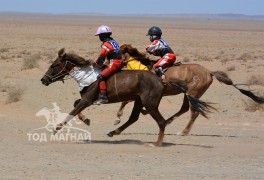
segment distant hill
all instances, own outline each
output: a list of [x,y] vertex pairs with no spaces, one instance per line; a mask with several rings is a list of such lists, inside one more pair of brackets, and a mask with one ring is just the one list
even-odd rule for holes
[[264,15],[253,15],[235,14],[141,14],[137,15],[133,14],[124,14],[124,16],[136,16],[153,17],[168,17],[189,18],[210,19],[253,19],[264,20]]
[[264,15],[253,15],[235,14],[231,14],[233,13],[227,14],[114,14],[94,13],[70,13],[60,14],[40,13],[29,13],[11,12],[0,12],[0,15],[3,16],[29,16],[35,15],[38,16],[43,16],[41,15],[48,16],[62,16],[60,15],[69,16],[111,16],[134,17],[168,17],[179,18],[206,19],[237,19],[256,20],[264,20]]

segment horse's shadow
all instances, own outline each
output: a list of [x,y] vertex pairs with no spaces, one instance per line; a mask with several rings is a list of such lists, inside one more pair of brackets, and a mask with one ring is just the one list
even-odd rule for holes
[[[84,141],[84,143],[89,144],[114,144],[118,145],[122,144],[131,145],[145,145],[147,146],[153,144],[153,142],[145,142],[138,140],[128,139],[124,139],[126,140],[98,140]],[[167,147],[176,145],[177,144],[164,142],[163,143],[162,147]]]
[[[145,142],[138,140],[128,139],[124,139],[126,140],[98,140],[84,141],[85,144],[115,144],[119,145],[121,144],[134,145],[138,145],[153,146],[153,142]],[[163,143],[162,147],[181,146],[187,146],[204,148],[208,149],[209,148],[213,148],[215,147],[207,145],[201,144],[187,144],[181,143],[177,144],[175,143],[163,142]],[[234,138],[238,136],[226,136],[215,134],[206,135],[196,134],[189,134],[188,136],[207,137],[219,138],[224,137]],[[158,135],[155,133],[122,133],[123,136],[130,135]],[[177,136],[177,134],[168,134],[170,133],[164,135],[173,136]]]
[[[119,144],[128,145],[143,145],[153,147],[153,142],[145,142],[138,140],[128,139],[124,139],[126,140],[116,140],[112,141],[108,140],[99,140],[83,141],[87,144],[104,144],[121,145]],[[213,146],[202,145],[192,144],[178,144],[166,142],[163,142],[162,147],[166,147],[179,146],[190,146],[194,147],[209,148],[213,148]]]

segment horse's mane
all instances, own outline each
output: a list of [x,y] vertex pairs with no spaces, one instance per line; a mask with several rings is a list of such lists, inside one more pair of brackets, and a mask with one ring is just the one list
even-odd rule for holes
[[71,54],[67,54],[67,56],[66,60],[68,60],[73,63],[77,66],[81,67],[88,66],[92,65],[94,63],[93,61],[88,59],[89,60],[87,60],[83,58],[78,55],[70,53]]
[[67,55],[64,48],[63,48],[59,51],[58,55],[61,56],[65,56],[65,61],[69,61],[73,63],[77,66],[81,67],[93,65],[94,63],[94,61],[89,59],[87,60],[80,56],[73,53],[67,53]]
[[121,53],[123,54],[127,53],[131,56],[135,58],[135,59],[139,61],[143,64],[147,66],[151,65],[151,62],[149,58],[145,53],[139,52],[136,48],[132,47],[133,46],[129,44],[125,44],[121,46],[120,49]]

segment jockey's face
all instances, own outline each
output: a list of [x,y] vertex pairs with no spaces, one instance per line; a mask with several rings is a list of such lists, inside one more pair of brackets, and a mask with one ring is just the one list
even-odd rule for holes
[[151,35],[150,38],[151,43],[152,42],[156,40],[157,39],[158,39],[160,38],[156,35]]
[[99,37],[100,41],[104,42],[106,39],[110,37],[110,34],[108,33],[101,33],[103,34],[99,34]]

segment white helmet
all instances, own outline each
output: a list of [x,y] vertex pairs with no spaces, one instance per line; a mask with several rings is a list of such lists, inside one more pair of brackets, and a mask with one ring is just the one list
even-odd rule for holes
[[100,25],[102,26],[99,26],[96,32],[95,36],[102,34],[110,34],[111,36],[112,32],[109,26],[104,25]]

